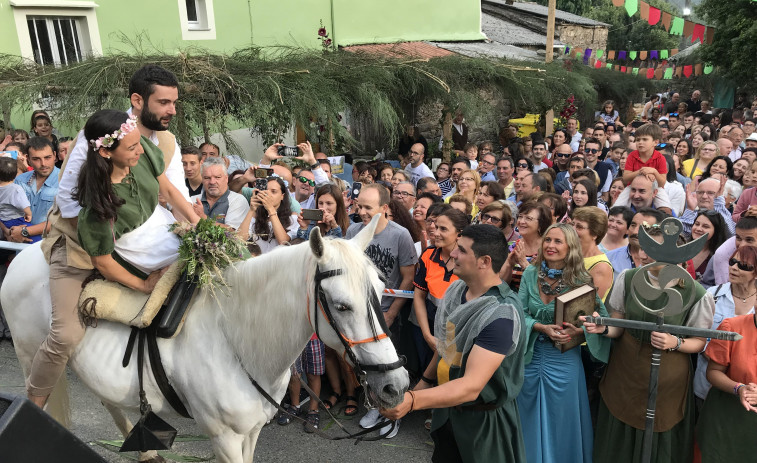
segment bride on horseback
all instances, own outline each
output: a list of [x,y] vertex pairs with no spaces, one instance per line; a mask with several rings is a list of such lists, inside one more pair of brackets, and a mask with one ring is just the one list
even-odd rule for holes
[[72,239],[71,233],[51,237],[50,266],[50,289],[52,301],[52,321],[50,331],[34,357],[27,385],[29,399],[42,408],[64,370],[69,358],[84,336],[85,327],[79,319],[78,302],[82,282],[93,272],[80,262],[75,262],[75,248],[79,245],[88,254],[92,266],[107,279],[149,294],[167,266],[178,258],[179,239],[167,227],[176,220],[172,214],[157,203],[159,192],[178,214],[195,224],[199,219],[186,199],[166,177],[164,157],[160,149],[140,133],[136,118],[118,110],[101,110],[91,115],[84,128],[84,135],[89,147],[72,198],[81,205],[76,232],[78,243]]

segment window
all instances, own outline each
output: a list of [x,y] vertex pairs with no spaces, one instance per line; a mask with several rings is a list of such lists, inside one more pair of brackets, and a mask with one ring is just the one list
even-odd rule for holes
[[216,34],[214,25],[215,21],[213,7],[213,0],[178,0],[179,12],[179,16],[183,40],[216,40]]
[[43,65],[66,65],[81,61],[83,57],[81,42],[79,38],[81,34],[78,17],[49,17],[29,16],[27,22],[34,58],[37,63]]

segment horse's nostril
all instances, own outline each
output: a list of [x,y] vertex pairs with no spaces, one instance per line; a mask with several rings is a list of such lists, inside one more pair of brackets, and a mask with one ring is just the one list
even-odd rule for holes
[[393,384],[389,384],[383,387],[382,391],[383,393],[388,396],[395,396],[399,394],[399,392],[395,387]]

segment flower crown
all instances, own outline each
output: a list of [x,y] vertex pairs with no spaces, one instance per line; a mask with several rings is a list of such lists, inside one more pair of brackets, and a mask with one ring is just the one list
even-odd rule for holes
[[101,147],[108,148],[112,147],[115,142],[124,138],[129,133],[137,128],[137,117],[131,114],[128,119],[117,130],[110,134],[89,141],[90,145],[97,150],[101,148]]

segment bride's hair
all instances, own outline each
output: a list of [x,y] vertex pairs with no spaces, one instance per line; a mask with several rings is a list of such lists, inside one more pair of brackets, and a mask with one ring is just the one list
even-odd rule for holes
[[[71,196],[84,207],[89,207],[100,220],[116,222],[118,208],[124,204],[124,200],[115,195],[110,178],[113,170],[112,162],[101,156],[90,141],[115,132],[129,118],[126,112],[115,110],[101,110],[94,113],[87,121],[84,128],[84,134],[88,144],[87,158],[81,169],[76,189]],[[111,147],[102,148],[113,152],[119,145],[121,140],[115,140]]]

